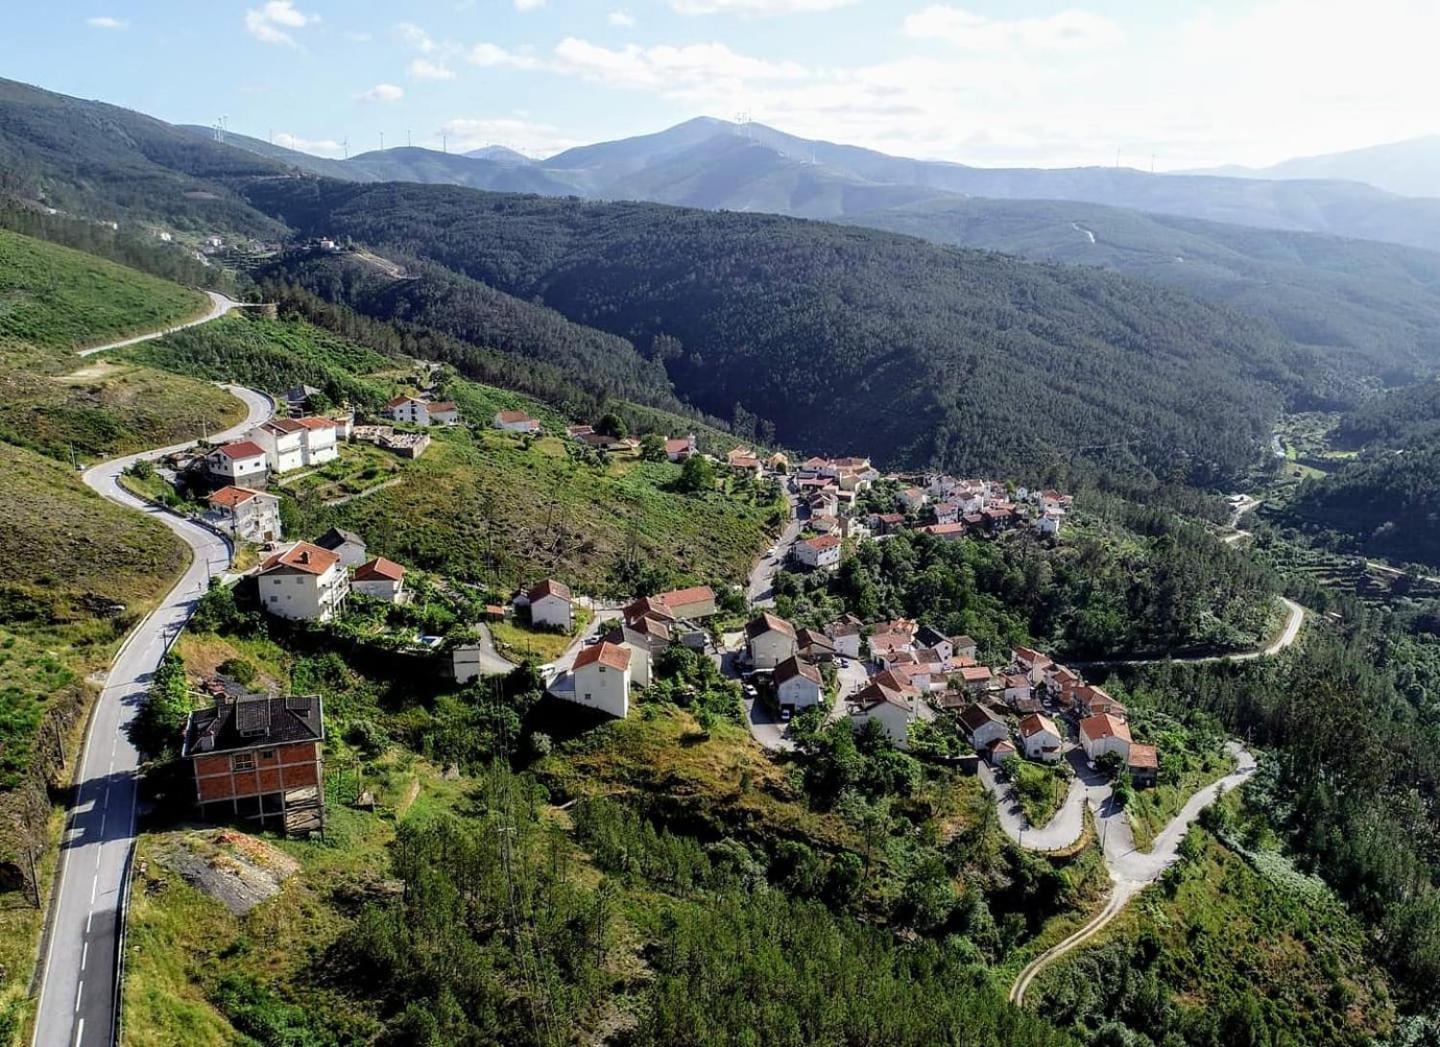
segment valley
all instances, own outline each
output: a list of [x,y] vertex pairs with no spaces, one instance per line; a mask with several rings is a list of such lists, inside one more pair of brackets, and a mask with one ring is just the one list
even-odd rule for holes
[[[1436,201],[1351,182],[1105,169],[990,169],[907,159],[707,118],[644,137],[564,149],[541,162],[497,147],[456,154],[406,146],[334,160],[0,80],[0,557],[12,570],[0,587],[0,1043],[195,1044],[981,1044],[1201,1047],[1248,1043],[1418,1047],[1440,1031],[1431,991],[1440,974],[1439,633]],[[256,10],[272,33],[300,32],[307,15]]]

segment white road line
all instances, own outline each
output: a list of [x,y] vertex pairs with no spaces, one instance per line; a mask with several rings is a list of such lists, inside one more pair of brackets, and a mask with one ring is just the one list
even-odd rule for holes
[[78,1020],[76,1028],[76,1033],[74,1043],[74,1047],[77,1047],[82,1042],[84,1029],[84,1019],[83,1017]]
[[92,890],[90,900],[93,905],[98,887],[98,871],[92,881]]
[[87,939],[82,949],[82,958],[80,967],[82,972],[86,969],[88,958],[88,951],[89,943]]
[[83,990],[83,979],[77,985],[77,990],[75,1002],[75,1011],[78,1013],[80,1009],[81,997]]

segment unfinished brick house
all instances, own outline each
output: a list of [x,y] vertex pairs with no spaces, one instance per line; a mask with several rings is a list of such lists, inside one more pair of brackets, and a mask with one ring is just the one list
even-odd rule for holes
[[321,751],[324,736],[322,702],[318,695],[282,697],[263,695],[220,695],[211,706],[191,713],[187,721],[181,755],[191,763],[196,786],[196,802],[204,817],[220,820],[244,819],[257,822],[261,828],[296,834],[323,830],[323,781]]

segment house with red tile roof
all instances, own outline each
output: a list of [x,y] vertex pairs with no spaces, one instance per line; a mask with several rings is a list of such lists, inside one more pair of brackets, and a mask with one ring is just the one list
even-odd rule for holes
[[1131,742],[1129,727],[1125,721],[1106,713],[1084,718],[1080,724],[1080,743],[1092,765],[1103,754],[1117,752],[1123,760],[1127,759]]
[[376,557],[355,568],[351,581],[352,590],[363,595],[391,603],[398,603],[404,601],[404,567],[384,557]]
[[266,612],[279,617],[326,622],[340,613],[349,590],[349,577],[339,555],[310,542],[298,542],[264,560],[257,572],[256,577],[261,606]]
[[[628,696],[631,684],[631,667],[632,651],[628,648],[603,640],[583,648],[575,659],[571,673],[567,674],[573,686],[568,699],[578,704],[601,711],[618,718],[624,718],[628,712]],[[551,691],[564,699],[565,691]]]
[[826,534],[795,543],[793,547],[793,554],[797,562],[813,569],[829,569],[837,566],[840,562],[842,550],[842,538],[833,534]]
[[265,449],[252,440],[241,440],[221,445],[205,455],[206,470],[210,476],[227,484],[254,488],[264,486],[268,476],[268,463]]
[[523,433],[538,433],[541,428],[541,423],[521,410],[503,410],[496,413],[491,420],[494,428],[504,431]]
[[279,540],[282,536],[278,496],[242,487],[228,485],[213,492],[208,499],[212,512],[206,517],[216,526],[230,534],[232,538],[259,543]]

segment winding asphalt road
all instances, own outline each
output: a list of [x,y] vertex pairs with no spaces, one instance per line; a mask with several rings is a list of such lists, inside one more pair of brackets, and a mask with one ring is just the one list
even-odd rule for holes
[[[154,459],[194,445],[190,442],[96,464],[83,474],[84,483],[115,504],[149,514],[180,537],[193,551],[193,559],[178,582],[132,631],[118,651],[91,716],[76,774],[76,790],[63,835],[43,961],[33,1044],[37,1047],[103,1047],[114,1041],[118,1011],[118,960],[123,921],[121,909],[135,836],[138,755],[128,739],[127,728],[164,653],[186,623],[211,576],[228,568],[233,555],[229,542],[212,531],[149,504],[119,486],[122,471],[138,459]],[[264,395],[240,387],[227,386],[248,408],[244,423],[211,437],[217,441],[230,440],[270,417],[274,406]],[[86,355],[146,340],[144,336],[89,350]],[[214,311],[198,323],[224,315],[231,307],[216,301]]]

